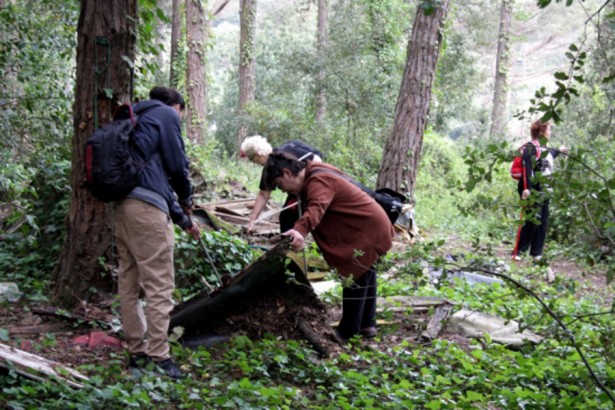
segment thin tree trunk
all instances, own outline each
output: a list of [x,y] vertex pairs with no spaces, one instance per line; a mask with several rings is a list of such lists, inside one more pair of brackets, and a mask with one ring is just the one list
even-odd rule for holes
[[101,260],[108,263],[112,256],[111,207],[95,199],[84,186],[84,143],[96,128],[108,123],[119,103],[129,102],[132,98],[133,88],[132,67],[125,59],[134,61],[137,12],[137,0],[119,0],[111,1],[81,0],[81,11],[77,30],[78,38],[74,116],[74,136],[72,141],[71,202],[67,220],[67,235],[51,280],[52,296],[55,302],[63,306],[70,306],[82,300],[88,300],[94,289],[111,289],[113,282],[109,270],[101,267]]
[[253,102],[255,98],[255,60],[254,56],[255,38],[256,6],[256,0],[240,0],[240,39],[239,50],[240,54],[239,63],[239,107],[238,118],[239,124],[237,136],[238,147],[246,137],[248,132],[247,123],[247,114],[245,111],[246,106]]
[[171,39],[170,56],[171,54],[170,69],[170,76],[169,83],[173,88],[177,88],[178,83],[179,83],[175,69],[177,63],[179,42],[181,34],[181,0],[172,0],[172,16]]
[[512,10],[513,0],[502,0],[500,14],[500,21],[496,62],[494,93],[491,120],[490,139],[502,139],[506,131],[508,96],[508,84],[510,64],[510,39],[512,16]]
[[393,129],[388,139],[384,150],[378,177],[377,186],[381,188],[388,188],[407,193],[414,203],[413,193],[416,181],[416,176],[422,149],[423,137],[428,116],[432,85],[435,75],[441,44],[441,29],[446,16],[449,0],[443,0],[437,6],[434,12],[428,16],[424,14],[423,7],[418,7],[411,38],[408,44],[407,55],[407,60],[396,106]]
[[206,59],[207,29],[205,12],[206,8],[206,1],[198,0],[187,0],[186,5],[186,31],[188,46],[186,85],[188,99],[187,120],[187,137],[195,144],[203,144],[205,140],[206,116],[206,96],[207,92],[206,75]]
[[325,85],[326,75],[326,48],[328,40],[328,0],[319,0],[318,7],[317,47],[318,63],[317,85],[316,108],[316,123],[321,126],[325,121],[327,105],[327,98]]

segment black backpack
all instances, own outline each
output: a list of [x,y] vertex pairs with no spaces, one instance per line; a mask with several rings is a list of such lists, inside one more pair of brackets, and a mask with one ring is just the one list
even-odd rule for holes
[[87,140],[85,146],[85,155],[84,159],[86,180],[85,185],[94,197],[104,202],[116,201],[123,198],[135,188],[139,182],[141,172],[145,164],[136,153],[138,149],[134,140],[134,131],[139,118],[133,113],[131,104],[124,104],[118,108],[113,121],[95,131]]

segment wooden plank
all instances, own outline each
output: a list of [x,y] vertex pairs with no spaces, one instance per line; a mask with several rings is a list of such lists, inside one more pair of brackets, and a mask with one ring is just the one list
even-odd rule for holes
[[48,324],[29,326],[12,326],[8,328],[9,333],[11,336],[18,335],[27,335],[49,333],[57,332],[65,330],[71,327],[64,323],[55,323],[53,324]]
[[428,324],[426,330],[422,332],[421,337],[431,340],[437,338],[444,326],[444,323],[449,316],[452,310],[452,305],[447,304],[437,307],[434,314]]
[[307,276],[308,278],[308,280],[313,281],[320,280],[326,277],[329,273],[330,272],[323,272],[319,271],[321,272],[308,272]]
[[32,379],[40,381],[54,377],[65,382],[70,386],[76,388],[81,388],[84,386],[79,382],[84,382],[89,380],[87,377],[72,369],[40,356],[29,353],[0,343],[0,366],[8,369],[12,369],[19,374]]
[[246,217],[244,216],[249,216],[251,212],[250,210],[244,207],[237,207],[237,208],[222,206],[217,206],[214,208],[214,212],[219,212],[219,213],[232,215]]

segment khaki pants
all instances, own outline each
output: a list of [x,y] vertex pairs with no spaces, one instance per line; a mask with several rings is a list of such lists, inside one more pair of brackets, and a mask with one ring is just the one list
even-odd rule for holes
[[[140,200],[129,198],[117,203],[115,213],[115,223],[116,239],[119,257],[118,289],[122,322],[129,352],[134,355],[144,353],[156,360],[163,360],[170,357],[167,337],[169,322],[169,314],[173,307],[172,294],[174,287],[174,270],[173,259],[174,237],[173,225],[168,215],[159,209]],[[145,310],[138,298],[142,287],[145,295]]]

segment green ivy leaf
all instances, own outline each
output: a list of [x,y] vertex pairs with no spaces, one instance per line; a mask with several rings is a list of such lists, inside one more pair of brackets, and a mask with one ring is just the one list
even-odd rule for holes
[[481,393],[470,390],[469,389],[466,393],[466,396],[469,401],[482,401],[484,400],[484,396]]

